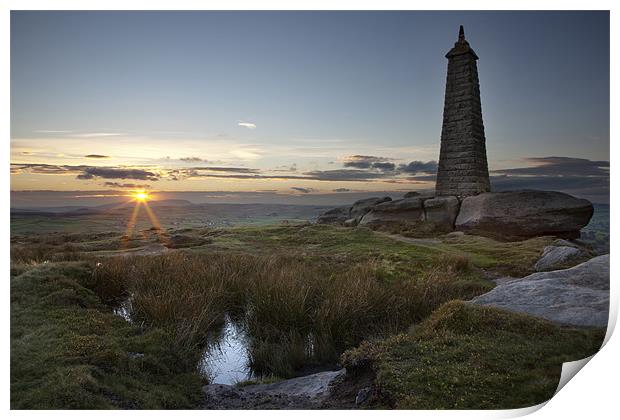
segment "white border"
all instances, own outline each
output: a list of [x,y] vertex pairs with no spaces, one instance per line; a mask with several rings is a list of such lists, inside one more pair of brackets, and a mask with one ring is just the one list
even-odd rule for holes
[[[251,415],[261,418],[283,418],[292,415],[300,418],[327,417],[374,418],[378,415],[399,418],[465,418],[478,419],[515,417],[535,412],[531,418],[552,419],[610,418],[618,413],[617,396],[615,390],[618,382],[619,364],[616,355],[620,354],[618,338],[607,334],[609,340],[602,351],[593,357],[583,370],[546,404],[522,410],[490,411],[384,411],[380,412],[340,411],[301,412],[275,411],[250,413],[246,412],[206,412],[202,411],[170,412],[114,412],[90,411],[86,413],[77,411],[15,411],[8,413],[15,418],[43,416],[53,419],[81,418],[85,415],[95,418],[103,418],[112,415],[124,418],[136,415],[147,415],[160,419],[172,415],[186,417],[203,418],[207,416],[239,417]],[[462,1],[413,2],[404,0],[358,1],[319,0],[294,2],[267,0],[260,1],[232,0],[225,2],[210,2],[194,0],[158,1],[113,0],[99,1],[60,0],[53,2],[41,0],[4,1],[0,25],[2,36],[2,99],[3,130],[6,143],[2,145],[4,159],[1,177],[4,190],[5,204],[1,210],[6,222],[2,226],[4,240],[1,244],[4,258],[0,259],[7,281],[10,228],[9,203],[10,179],[9,175],[10,137],[10,56],[10,10],[137,10],[146,8],[154,10],[197,10],[201,9],[222,10],[271,10],[275,9],[304,10],[318,9],[327,10],[466,10]],[[618,51],[617,2],[592,0],[587,2],[570,0],[560,1],[529,0],[496,2],[492,1],[470,0],[466,4],[470,10],[611,10],[611,51]],[[2,404],[4,410],[8,412],[10,405],[8,365],[10,365],[9,350],[10,307],[7,303],[9,298],[9,281],[4,282],[3,334],[2,338],[4,353],[3,363]],[[615,279],[616,267],[612,259],[611,273],[612,285],[612,314],[614,321],[618,311],[618,283]],[[611,115],[617,115],[618,82],[611,76]],[[611,205],[614,210],[618,204],[614,173],[612,169],[611,186]],[[617,53],[611,55],[611,75],[618,74]],[[617,229],[612,219],[611,230],[611,245],[614,250]],[[612,139],[611,144],[611,161],[616,162],[617,150]],[[611,118],[611,140],[616,132],[616,122]],[[580,59],[577,50],[574,59]]]

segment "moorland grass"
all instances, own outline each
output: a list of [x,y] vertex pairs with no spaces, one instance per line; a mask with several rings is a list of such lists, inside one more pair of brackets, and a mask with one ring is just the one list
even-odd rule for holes
[[[550,238],[540,238],[518,243],[502,243],[477,237],[444,237],[439,245],[430,247],[401,242],[364,228],[347,229],[328,226],[301,225],[194,230],[193,234],[209,239],[210,244],[156,256],[104,257],[106,251],[119,250],[120,234],[56,234],[33,236],[32,243],[42,249],[29,249],[30,239],[26,236],[12,239],[11,294],[11,401],[14,408],[165,408],[192,407],[200,397],[200,380],[195,368],[211,332],[220,330],[226,314],[243,325],[250,338],[250,360],[254,370],[265,377],[290,377],[309,363],[334,363],[342,352],[365,341],[392,343],[401,353],[382,352],[374,364],[397,379],[381,383],[387,374],[376,375],[386,392],[386,401],[395,406],[432,406],[434,397],[424,397],[422,402],[411,400],[406,391],[420,385],[397,369],[410,369],[421,339],[408,334],[385,338],[406,331],[411,324],[421,322],[448,300],[472,298],[489,290],[493,283],[484,279],[481,269],[526,274]],[[482,363],[495,363],[494,348],[502,346],[503,335],[494,336],[491,328],[485,333],[449,333],[463,349],[462,358],[478,341],[488,351],[481,356]],[[431,350],[446,369],[438,374],[453,374],[460,356],[451,354],[452,349],[432,334],[424,338]],[[130,298],[132,325],[112,313],[111,309]],[[525,347],[501,348],[497,357],[515,358]],[[158,240],[154,238],[129,238],[138,245]],[[502,405],[498,397],[482,406]],[[440,376],[431,385],[442,389]],[[81,262],[55,262],[81,258]],[[531,367],[526,364],[519,368],[524,372]],[[500,385],[484,382],[480,387]],[[479,404],[472,397],[467,404]]]
[[352,374],[370,369],[375,374],[375,386],[378,391],[373,406],[406,409],[506,409],[526,407],[542,403],[553,396],[559,381],[562,363],[587,357],[599,350],[605,334],[604,329],[582,329],[562,327],[542,319],[492,308],[470,305],[460,301],[453,301],[445,304],[409,333],[396,335],[382,341],[368,342],[343,354],[342,361]]
[[11,279],[11,409],[37,409],[176,408],[191,408],[199,404],[201,379],[195,370],[195,365],[188,369],[187,365],[171,344],[171,338],[164,330],[155,328],[145,331],[112,314],[95,293],[81,284],[92,276],[89,264],[82,262],[61,262],[36,265]]
[[258,374],[291,376],[308,361],[335,362],[341,352],[365,339],[401,331],[414,322],[421,320],[442,303],[455,298],[470,298],[489,290],[491,286],[472,272],[469,263],[461,257],[446,257],[431,260],[416,274],[395,279],[385,274],[380,261],[376,260],[345,266],[326,257],[311,258],[294,254],[265,256],[234,253],[205,255],[177,252],[158,256],[107,258],[98,264],[86,284],[106,302],[114,301],[113,296],[131,296],[132,317],[137,322],[169,331],[180,351],[204,346],[210,330],[220,326],[226,313],[238,314],[249,335],[252,366]]
[[480,236],[470,235],[463,235],[459,236],[447,236],[443,238],[443,249],[459,252],[468,257],[473,264],[484,269],[490,270],[500,275],[504,275],[518,277],[530,274],[536,261],[540,258],[544,247],[551,244],[555,239],[554,237],[537,237],[525,240],[508,242]]

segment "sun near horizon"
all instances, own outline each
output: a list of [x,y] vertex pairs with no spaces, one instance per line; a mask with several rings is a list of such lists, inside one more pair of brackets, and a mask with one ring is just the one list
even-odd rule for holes
[[151,199],[150,194],[145,191],[141,190],[139,191],[135,191],[130,194],[131,197],[136,201],[141,202],[145,202]]

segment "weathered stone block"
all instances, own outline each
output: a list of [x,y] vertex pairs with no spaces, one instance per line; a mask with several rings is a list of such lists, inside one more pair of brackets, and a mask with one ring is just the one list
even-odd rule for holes
[[363,216],[374,206],[381,203],[388,202],[392,201],[391,197],[386,196],[384,197],[373,197],[356,201],[351,207],[349,214],[350,218],[354,218]]
[[360,225],[379,224],[384,224],[392,222],[405,223],[412,223],[424,221],[425,217],[423,205],[424,200],[420,198],[407,198],[382,203],[375,206],[367,213],[363,217],[359,223]]
[[424,201],[425,217],[426,221],[431,222],[448,230],[453,230],[455,221],[459,211],[460,203],[456,196],[445,196],[431,199]]

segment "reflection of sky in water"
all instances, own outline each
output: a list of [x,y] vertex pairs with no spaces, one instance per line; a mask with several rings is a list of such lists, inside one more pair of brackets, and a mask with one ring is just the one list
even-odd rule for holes
[[[238,382],[254,378],[248,366],[249,362],[247,346],[247,339],[242,329],[226,315],[224,325],[220,334],[213,336],[213,342],[203,354],[198,367],[200,373],[209,378],[210,383],[233,385]],[[132,298],[129,297],[113,310],[114,314],[122,317],[128,322],[133,322],[132,317]]]
[[118,306],[113,309],[113,313],[116,315],[123,317],[127,322],[132,322],[131,314],[132,310],[131,296],[125,300]]
[[221,340],[205,351],[199,366],[200,372],[209,378],[211,383],[224,384],[231,385],[244,380],[252,379],[253,377],[248,367],[248,361],[247,340],[242,330],[226,316],[225,325],[222,331]]

